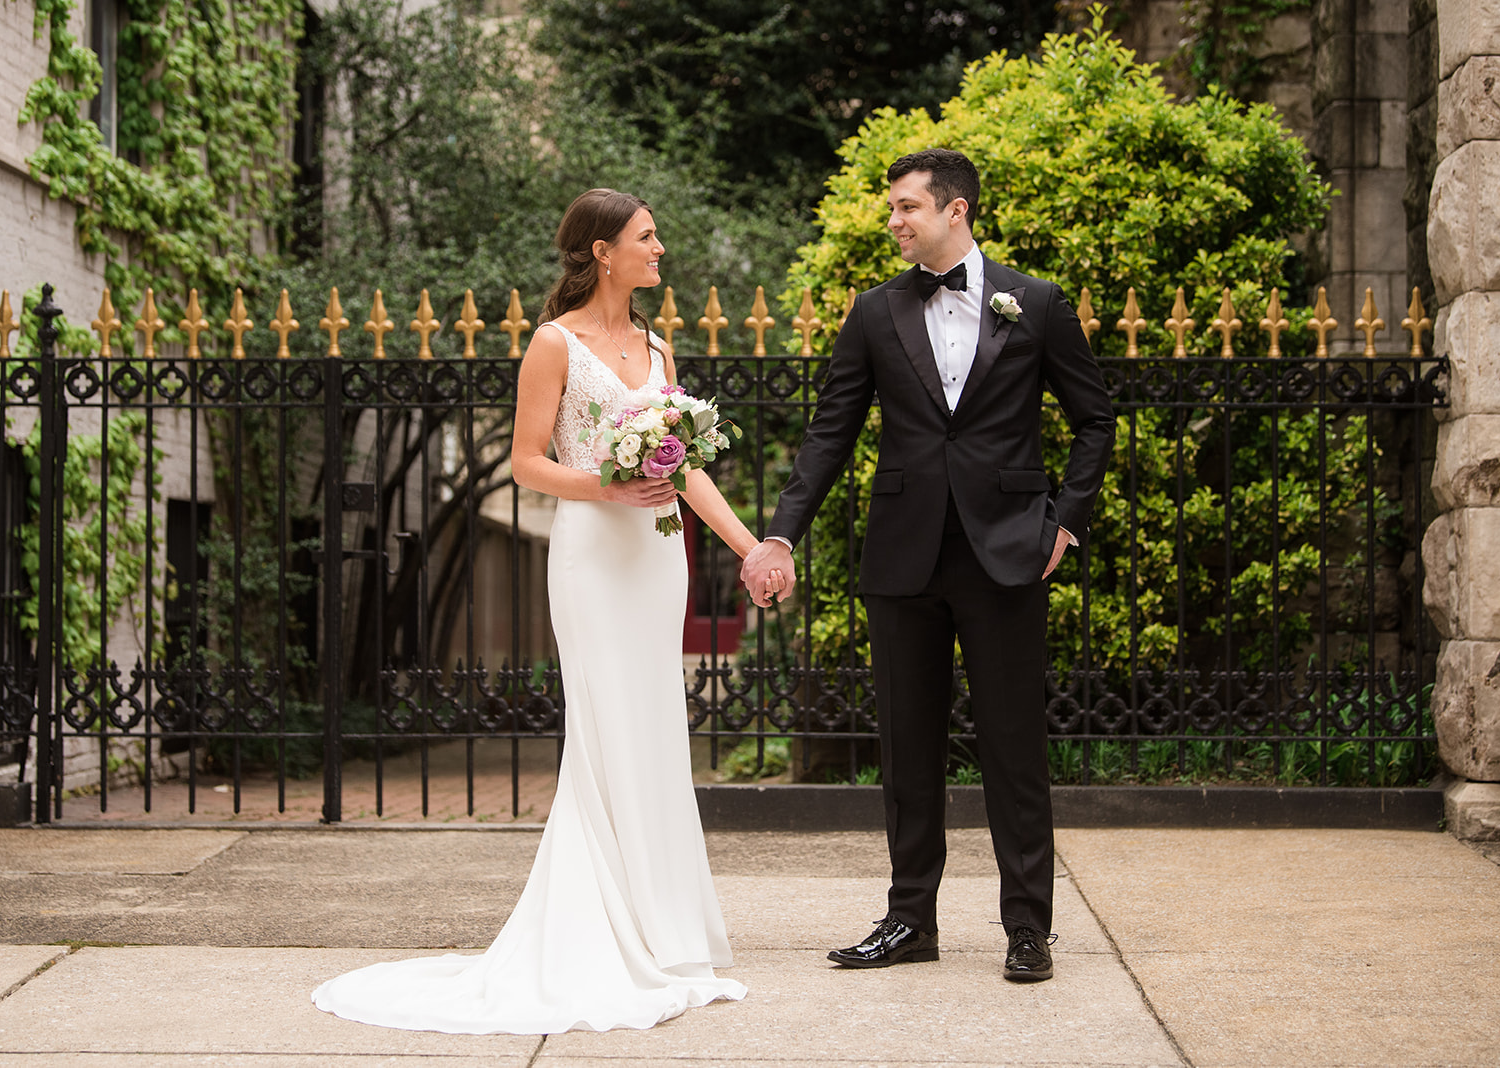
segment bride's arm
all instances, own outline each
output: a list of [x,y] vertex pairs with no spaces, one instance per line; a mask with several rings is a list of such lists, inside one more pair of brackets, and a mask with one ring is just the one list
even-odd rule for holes
[[[707,473],[699,468],[688,472],[686,479],[686,488],[681,495],[695,514],[713,530],[739,557],[743,557],[759,542],[733,511]],[[669,382],[676,383],[675,365],[671,348],[664,346],[665,369]]]
[[518,376],[515,422],[512,447],[512,468],[515,480],[521,486],[564,499],[577,500],[609,500],[641,507],[652,507],[672,501],[675,491],[667,479],[634,478],[626,482],[613,481],[601,488],[599,476],[562,465],[546,454],[567,378],[567,344],[557,330],[538,330],[529,345]]
[[709,526],[739,557],[743,557],[759,542],[733,511],[707,473],[699,468],[688,472],[686,479],[686,488],[682,495],[695,514]]

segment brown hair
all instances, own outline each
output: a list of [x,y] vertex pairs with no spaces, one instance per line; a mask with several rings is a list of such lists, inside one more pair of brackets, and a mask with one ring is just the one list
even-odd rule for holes
[[[650,210],[649,205],[633,195],[606,188],[595,188],[580,194],[565,211],[555,239],[563,272],[546,300],[542,315],[542,321],[550,321],[569,311],[583,307],[591,297],[598,284],[598,262],[593,251],[594,242],[601,240],[612,243],[619,237],[630,220],[641,209]],[[630,304],[630,320],[646,332],[648,346],[654,349],[646,317],[635,305],[633,293]]]
[[900,157],[888,168],[887,181],[891,183],[908,173],[925,172],[928,176],[928,187],[939,211],[961,196],[967,203],[966,222],[972,231],[977,213],[980,190],[980,182],[976,167],[968,157],[957,151],[944,148],[932,148]]

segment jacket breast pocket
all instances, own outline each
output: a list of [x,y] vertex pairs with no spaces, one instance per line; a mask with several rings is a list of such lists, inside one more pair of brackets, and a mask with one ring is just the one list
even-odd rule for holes
[[997,360],[1008,360],[1029,357],[1033,355],[1036,350],[1036,345],[1034,341],[1019,341],[1012,344],[1008,344],[998,353]]
[[901,493],[902,489],[903,470],[876,472],[872,479],[871,488],[872,495]]
[[1051,490],[1051,483],[1045,471],[1022,469],[1007,470],[1003,469],[999,471],[999,487],[1002,492],[1011,493],[1045,493]]

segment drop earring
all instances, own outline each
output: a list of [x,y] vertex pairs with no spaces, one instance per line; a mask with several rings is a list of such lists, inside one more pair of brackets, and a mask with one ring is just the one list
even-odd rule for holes
[[606,276],[610,276],[612,272],[610,267],[607,263],[606,268]]

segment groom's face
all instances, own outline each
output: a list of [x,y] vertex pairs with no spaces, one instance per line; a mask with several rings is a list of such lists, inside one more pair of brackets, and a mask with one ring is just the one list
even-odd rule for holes
[[901,258],[906,262],[925,265],[935,270],[946,270],[961,258],[968,247],[968,232],[965,219],[968,204],[960,197],[944,205],[938,206],[929,187],[930,173],[915,170],[892,181],[887,201],[890,212],[888,227],[899,244]]

